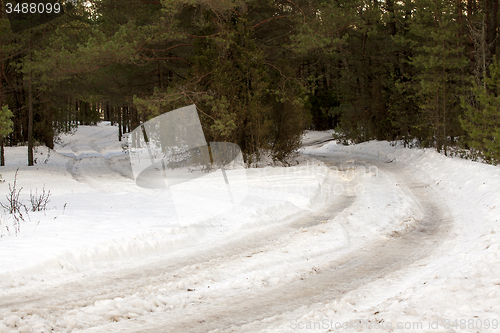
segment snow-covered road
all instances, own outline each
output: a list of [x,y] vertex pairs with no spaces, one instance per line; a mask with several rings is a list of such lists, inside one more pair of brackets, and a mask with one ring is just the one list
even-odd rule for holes
[[[53,203],[57,209],[33,214],[17,236],[4,232],[0,242],[0,332],[320,332],[373,330],[408,332],[490,332],[499,321],[499,252],[497,198],[492,196],[500,186],[498,168],[443,157],[435,153],[397,148],[382,143],[345,147],[325,142],[328,133],[309,133],[303,153],[311,158],[295,168],[247,169],[249,190],[247,199],[233,209],[203,223],[184,227],[172,226],[171,207],[162,196],[135,187],[113,127],[102,125],[97,128],[81,128],[76,136],[66,138],[66,144],[35,172],[23,167],[19,172],[19,183],[27,189],[44,184],[53,189]],[[479,171],[490,177],[486,197],[472,193],[480,180],[465,178]],[[13,149],[7,157],[13,162],[2,170],[3,178],[11,182],[21,152]],[[82,150],[86,137],[93,137],[92,145]],[[468,327],[459,327],[462,319],[471,320]],[[6,216],[0,226],[9,226]],[[68,156],[69,150],[79,155]]]
[[[319,266],[311,268],[310,274],[305,274],[298,280],[276,284],[267,288],[251,289],[242,288],[228,295],[207,295],[185,307],[173,309],[167,313],[155,313],[146,318],[113,324],[97,328],[92,331],[123,332],[190,332],[233,331],[256,332],[267,329],[275,322],[286,322],[298,317],[305,308],[342,298],[345,294],[362,288],[372,281],[384,278],[400,270],[404,270],[436,249],[448,235],[452,222],[446,206],[428,186],[418,182],[399,168],[387,167],[381,163],[377,163],[379,167],[384,167],[378,171],[389,174],[388,180],[394,181],[412,195],[421,207],[423,216],[406,230],[382,239],[375,239],[352,246],[352,251],[340,256],[321,254],[321,258],[307,258],[302,264],[307,266],[307,261],[317,259],[321,262]],[[308,224],[308,232],[315,233],[321,228],[321,221],[332,221],[342,211],[348,211],[352,200],[347,200],[339,208],[327,210],[318,217],[314,215],[295,219],[290,225]],[[235,251],[233,245],[228,249],[216,249],[214,255],[226,265],[237,265],[246,260],[247,254],[262,246],[261,242],[247,239],[245,251]],[[294,229],[281,228],[265,235],[267,244],[281,243],[280,238],[289,238]],[[352,156],[338,155],[334,157],[324,158],[325,162],[335,164],[339,169],[347,166],[340,161],[347,159],[352,160]],[[266,256],[274,256],[275,246],[268,246],[259,253],[259,261],[266,261]],[[199,269],[206,265],[206,260],[215,260],[209,257],[198,261]],[[367,158],[360,158],[353,163],[365,163]],[[295,254],[287,254],[283,260],[290,260]]]

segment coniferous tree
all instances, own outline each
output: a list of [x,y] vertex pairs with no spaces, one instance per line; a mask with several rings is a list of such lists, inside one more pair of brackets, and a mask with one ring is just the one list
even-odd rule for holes
[[4,166],[5,164],[4,143],[4,137],[12,132],[12,124],[13,124],[11,119],[13,115],[8,106],[5,105],[0,108],[0,162],[0,166]]
[[[331,1],[307,0],[241,0],[230,2],[208,2],[201,0],[172,0],[155,3],[138,0],[91,0],[46,25],[0,36],[0,56],[3,60],[0,76],[0,105],[9,105],[13,113],[13,131],[6,139],[7,145],[28,141],[29,105],[33,112],[33,138],[51,147],[54,136],[79,124],[94,124],[102,117],[118,124],[123,134],[158,114],[196,102],[207,139],[231,141],[241,146],[248,162],[257,157],[262,148],[270,149],[275,160],[286,159],[298,146],[301,131],[307,126],[322,130],[336,125],[338,134],[346,140],[357,142],[373,139],[403,139],[405,144],[416,138],[425,146],[433,146],[445,152],[465,134],[459,121],[467,103],[477,111],[486,105],[477,89],[471,90],[468,81],[474,81],[478,86],[489,87],[488,65],[496,52],[498,1],[406,0],[402,1],[342,0]],[[469,108],[465,119],[474,119]],[[459,96],[465,96],[466,104],[460,104]]]
[[464,68],[467,68],[467,60],[463,53],[463,43],[456,37],[459,30],[456,7],[452,3],[446,0],[433,1],[427,0],[416,1],[417,10],[409,30],[417,43],[415,47],[415,54],[411,60],[411,65],[416,69],[416,98],[420,111],[417,121],[417,128],[424,145],[436,147],[439,152],[442,148],[446,154],[447,147],[450,143],[450,138],[459,137],[462,133],[458,118],[462,111],[460,103],[460,96],[465,92],[466,82]]
[[180,58],[191,65],[179,64],[173,70],[177,75],[173,83],[165,88],[158,87],[151,96],[135,98],[139,113],[147,113],[151,116],[190,102],[195,102],[199,108],[206,137],[212,141],[222,140],[237,143],[241,148],[248,164],[259,157],[260,148],[269,148],[275,160],[284,160],[298,148],[300,136],[306,125],[307,117],[300,82],[294,78],[294,68],[288,65],[293,61],[293,54],[285,54],[280,45],[288,40],[286,36],[293,30],[292,21],[298,10],[286,1],[242,1],[234,4],[222,3],[213,6],[201,1],[171,1],[169,5],[166,21],[171,22],[169,40],[165,40],[172,58]]
[[461,119],[461,123],[468,135],[467,141],[471,148],[476,149],[483,158],[490,163],[496,164],[500,163],[500,99],[499,95],[500,91],[500,64],[497,59],[489,68],[490,76],[485,77],[486,87],[476,84],[473,89],[475,100],[475,104],[464,103],[467,110],[465,114]]

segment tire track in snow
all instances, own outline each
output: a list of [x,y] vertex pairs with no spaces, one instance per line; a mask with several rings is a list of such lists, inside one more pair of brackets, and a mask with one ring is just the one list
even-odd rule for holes
[[97,130],[91,135],[81,139],[74,139],[69,141],[65,146],[70,148],[72,153],[60,153],[69,158],[66,168],[75,180],[88,184],[99,189],[105,189],[110,188],[101,186],[99,178],[103,177],[110,178],[117,178],[118,182],[125,178],[133,180],[133,177],[128,155],[117,153],[108,156],[102,155],[106,147],[106,139],[110,136],[110,132],[109,128],[105,127]]
[[[116,271],[96,276],[87,277],[90,281],[81,279],[57,286],[37,286],[36,291],[26,288],[21,292],[16,291],[4,292],[0,300],[0,315],[5,318],[14,315],[21,317],[38,316],[40,323],[56,317],[56,322],[64,319],[65,315],[84,308],[93,306],[96,301],[103,301],[140,295],[145,299],[151,294],[150,286],[154,285],[157,290],[171,282],[189,284],[184,282],[199,271],[217,271],[221,265],[228,266],[235,265],[257,253],[261,254],[278,250],[280,238],[293,238],[295,234],[302,234],[296,229],[306,227],[312,227],[321,223],[326,218],[332,218],[351,206],[354,201],[355,197],[351,196],[335,197],[329,206],[324,210],[314,213],[304,212],[269,228],[242,236],[241,239],[233,239],[224,244],[178,258],[170,258],[153,261],[138,267]],[[179,296],[186,293],[186,289],[178,291]],[[104,323],[109,319],[103,317]],[[218,281],[210,281],[211,284]]]
[[[261,289],[253,289],[228,296],[205,299],[160,313],[139,313],[137,318],[89,329],[94,332],[113,331],[130,332],[204,332],[216,329],[237,329],[252,332],[268,327],[267,318],[275,316],[284,316],[301,307],[339,298],[347,292],[361,287],[370,282],[403,268],[430,253],[438,239],[446,234],[446,225],[437,224],[438,220],[446,220],[444,210],[438,207],[439,201],[428,187],[418,186],[411,176],[401,173],[391,165],[379,163],[381,169],[394,174],[420,201],[425,210],[426,216],[413,231],[401,237],[371,244],[360,251],[330,262],[330,268],[321,270],[318,274],[303,276],[304,280]],[[265,256],[267,252],[275,250],[281,243],[277,240],[288,236],[303,226],[313,227],[325,219],[334,217],[352,205],[355,197],[345,197],[327,210],[309,215],[304,214],[275,227],[236,239],[217,247],[209,248],[177,258],[150,260],[142,266],[129,268],[88,277],[58,286],[42,287],[35,290],[24,289],[21,293],[16,291],[3,293],[0,303],[1,315],[21,314],[25,316],[36,315],[41,321],[56,317],[56,322],[63,321],[67,315],[93,306],[96,301],[136,296],[142,301],[168,283],[184,283],[198,270],[204,271],[217,270],[222,266],[230,267],[253,255],[256,250],[264,249],[259,255]],[[94,324],[103,324],[114,319],[107,313],[96,320]],[[185,288],[175,295],[189,294]],[[340,165],[353,166],[341,160]]]
[[[370,160],[385,172],[389,173],[417,199],[423,208],[424,216],[417,224],[415,228],[400,237],[395,237],[368,244],[361,250],[329,263],[331,268],[297,281],[272,288],[267,288],[218,299],[214,302],[207,301],[193,304],[185,308],[176,308],[166,313],[154,313],[147,317],[138,318],[119,323],[106,325],[89,331],[126,332],[208,332],[217,330],[217,332],[255,332],[269,327],[269,322],[277,318],[292,320],[291,313],[299,308],[339,299],[348,292],[359,289],[368,284],[405,268],[430,254],[439,246],[439,242],[448,235],[452,223],[445,204],[431,188],[424,186],[413,178],[409,172],[400,171],[397,167],[374,160]],[[363,157],[360,162],[369,160]]]

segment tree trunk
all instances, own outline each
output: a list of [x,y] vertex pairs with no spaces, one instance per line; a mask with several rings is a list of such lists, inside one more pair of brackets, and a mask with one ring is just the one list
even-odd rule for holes
[[387,9],[389,13],[389,21],[390,33],[392,36],[396,35],[396,30],[395,15],[394,4],[394,0],[387,0]]
[[122,110],[123,115],[122,118],[122,132],[123,134],[127,133],[128,115],[127,116],[128,107],[123,107]]
[[474,29],[472,26],[473,22],[473,16],[475,13],[475,0],[467,0],[467,24],[471,25],[471,29],[468,33],[468,38],[466,44],[467,51],[469,62],[469,72],[472,76],[474,74],[476,66],[475,57],[475,44]]
[[111,125],[112,125],[112,121],[111,118],[110,117],[110,113],[109,102],[106,102],[105,116],[105,120],[108,121],[110,121],[111,120]]
[[498,4],[498,0],[489,0],[492,2],[491,7],[490,17],[489,32],[488,30],[489,35],[488,39],[489,41],[488,45],[489,51],[492,58],[496,53],[496,47],[497,41],[496,43],[497,31],[497,26]]
[[[445,64],[446,56],[446,52],[443,52],[443,112],[442,133],[442,137],[443,147],[445,155],[447,154],[446,148],[446,143],[447,139],[446,134],[446,117],[447,109],[446,86],[447,82],[446,77],[446,68]],[[443,50],[445,50],[445,44],[443,41]]]
[[0,166],[5,166],[5,160],[4,143],[4,137],[0,137]]
[[32,78],[31,71],[29,75],[28,88],[28,94],[29,98],[28,105],[28,113],[29,111],[28,120],[28,166],[33,166],[34,164],[33,147],[34,143],[33,134],[33,97],[32,84],[31,80]]
[[121,124],[122,120],[121,111],[122,108],[117,108],[118,124],[119,133],[118,134],[119,141],[123,140],[122,139],[122,128]]
[[485,3],[484,19],[485,31],[485,43],[486,51],[484,55],[485,56],[484,65],[484,71],[488,76],[489,72],[488,68],[496,52],[497,21],[498,5],[498,0],[486,0]]
[[[3,105],[3,90],[2,92],[3,84],[4,62],[4,56],[3,51],[0,51],[0,108],[1,109]],[[5,166],[4,144],[4,138],[0,136],[0,166]],[[4,18],[3,17],[3,5],[2,0],[0,0],[0,19]],[[0,34],[0,50],[2,45],[2,39]]]
[[[30,68],[28,83],[28,166],[33,166],[34,164],[33,147],[34,143],[33,132],[33,100],[32,77],[32,72]],[[29,44],[28,49],[30,59],[31,57],[31,35],[29,38]]]
[[115,110],[113,106],[109,106],[109,102],[108,104],[109,110],[109,115],[110,125],[113,126],[115,122]]
[[90,103],[82,101],[80,101],[80,108],[82,120],[82,125],[90,125]]
[[80,104],[78,99],[76,99],[75,102],[75,119],[77,126],[81,125],[80,107]]

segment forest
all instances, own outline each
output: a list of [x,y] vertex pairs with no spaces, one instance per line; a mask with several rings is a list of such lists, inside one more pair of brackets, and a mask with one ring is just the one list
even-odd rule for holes
[[498,37],[498,0],[174,0],[117,0],[59,1],[65,12],[41,24],[35,13],[32,20],[16,21],[8,13],[8,6],[23,2],[3,0],[0,4],[0,123],[1,165],[5,163],[4,146],[27,145],[29,166],[34,164],[33,148],[41,144],[53,149],[59,134],[70,132],[79,125],[91,125],[103,120],[119,126],[119,137],[159,114],[190,104],[196,104],[207,140],[239,144],[247,163],[258,160],[262,151],[269,151],[274,161],[285,161],[297,151],[303,131],[335,129],[335,138],[347,144],[376,139],[402,142],[405,146],[432,147],[445,154],[460,154],[494,164],[500,163],[500,63],[496,56]]

